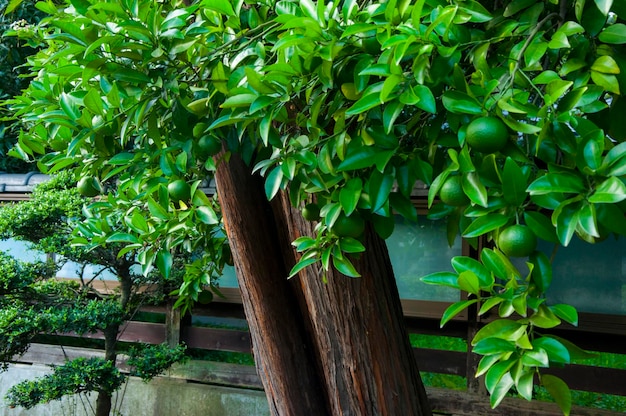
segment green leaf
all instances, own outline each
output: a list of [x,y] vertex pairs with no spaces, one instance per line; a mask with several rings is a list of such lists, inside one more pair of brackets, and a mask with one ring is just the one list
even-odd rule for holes
[[219,13],[222,14],[233,17],[236,16],[235,12],[229,0],[203,0],[202,6]]
[[482,250],[480,255],[481,261],[494,275],[500,278],[507,279],[519,276],[519,272],[506,256],[499,251],[487,248]]
[[377,170],[374,170],[371,175],[369,182],[369,194],[371,198],[372,208],[372,212],[379,210],[388,200],[388,198],[394,183],[394,176],[386,173],[381,173]]
[[453,304],[446,308],[442,316],[440,324],[441,328],[455,316],[457,315],[469,306],[477,302],[477,299],[472,299],[470,300],[465,300],[453,303]]
[[544,349],[540,348],[535,345],[533,350],[529,350],[524,352],[521,359],[523,365],[530,367],[541,367],[545,368],[549,367],[549,357],[547,353]]
[[339,242],[339,246],[342,252],[349,253],[357,253],[364,252],[365,248],[363,244],[358,240],[354,238],[350,237],[342,237]]
[[571,391],[565,382],[559,378],[555,376],[547,374],[543,374],[541,377],[541,383],[553,398],[565,416],[570,416],[572,401],[571,395]]
[[578,324],[578,315],[577,311],[573,306],[565,304],[559,304],[548,307],[556,316],[565,321],[575,326],[579,325]]
[[543,214],[539,212],[535,211],[524,211],[524,220],[527,226],[533,231],[535,235],[544,240],[555,244],[559,242],[556,231],[549,218]]
[[471,271],[464,271],[459,274],[457,281],[459,285],[460,289],[465,291],[471,294],[478,295],[480,291],[480,284],[477,276]]
[[468,238],[477,237],[499,228],[506,224],[509,220],[509,217],[502,214],[496,213],[492,213],[476,218],[463,232],[463,237]]
[[358,100],[349,108],[347,109],[345,113],[347,116],[351,116],[360,114],[378,106],[382,104],[382,100],[380,95],[380,91],[373,91],[366,95],[364,95]]
[[339,200],[340,204],[346,215],[350,215],[356,208],[360,198],[362,191],[362,180],[359,178],[352,178],[346,182],[345,186],[341,188],[339,195]]
[[470,199],[474,203],[484,207],[488,207],[488,198],[487,191],[485,187],[480,180],[480,178],[477,172],[468,172],[462,176],[462,187],[464,192]]
[[348,149],[345,159],[341,162],[337,168],[338,172],[357,170],[373,166],[376,163],[377,151],[373,146],[358,146],[352,147],[351,145]]
[[275,167],[268,175],[265,182],[265,192],[268,200],[271,200],[279,191],[282,184],[283,176],[283,170],[279,167]]
[[597,7],[604,16],[608,15],[611,9],[613,2],[613,0],[594,0]]
[[169,250],[161,250],[157,253],[156,260],[157,268],[166,279],[169,278],[173,262],[173,258]]
[[596,203],[615,203],[620,202],[626,199],[626,185],[619,179],[617,177],[611,176],[599,184],[596,188],[594,193],[588,198],[589,202]]
[[534,266],[531,273],[531,278],[541,293],[546,293],[552,281],[552,268],[550,260],[545,254],[539,251],[536,251],[530,255],[529,260]]
[[492,289],[494,282],[494,277],[486,267],[476,260],[472,258],[464,256],[457,256],[452,258],[451,263],[457,273],[462,273],[466,271],[470,271],[475,274],[479,281],[479,285],[482,290],[490,291]]
[[472,115],[482,114],[483,108],[477,100],[467,94],[457,91],[445,91],[442,97],[442,101],[445,108],[452,113],[461,114],[474,114]]
[[349,277],[359,277],[361,276],[354,267],[352,263],[346,258],[336,256],[333,254],[332,258],[334,267],[341,273]]
[[435,272],[422,277],[420,280],[425,283],[450,287],[457,289],[460,289],[458,283],[458,276],[456,273],[448,272]]
[[472,348],[472,352],[476,354],[485,355],[489,355],[498,354],[515,351],[517,349],[515,343],[510,341],[505,340],[498,338],[491,337],[483,339],[479,342]]
[[417,85],[412,88],[412,90],[418,98],[418,102],[413,105],[427,112],[434,114],[436,113],[436,104],[434,96],[431,90],[427,87],[423,85]]
[[528,186],[527,191],[532,195],[539,195],[548,194],[556,192],[563,193],[576,193],[576,194],[585,192],[585,186],[583,181],[580,176],[568,173],[554,173],[550,172],[538,178]]
[[479,330],[472,340],[471,345],[473,346],[482,340],[493,337],[511,341],[515,341],[522,336],[522,334],[526,332],[527,326],[519,323],[519,322],[507,319],[498,319],[489,323]]
[[107,244],[108,243],[130,243],[135,244],[140,243],[139,239],[135,236],[131,234],[120,232],[116,232],[112,234],[106,239]]
[[294,276],[300,272],[302,270],[310,265],[316,263],[319,259],[315,257],[311,258],[309,258],[301,259],[291,270],[288,277],[290,278]]
[[555,327],[559,325],[562,321],[543,303],[534,314],[530,316],[529,320],[534,326],[547,329]]
[[502,185],[503,195],[506,202],[515,207],[520,206],[523,204],[526,198],[526,178],[521,169],[513,159],[507,156],[502,174]]
[[605,74],[620,74],[620,69],[615,59],[608,55],[604,55],[597,58],[591,66],[591,70],[594,71]]
[[[510,360],[502,361],[492,366],[485,376],[485,385],[491,396],[492,404],[495,399],[499,398],[501,400],[500,394],[504,395],[509,389],[513,386],[514,382],[509,372],[511,368],[515,363],[515,360]],[[494,394],[498,385],[502,385],[499,390],[508,386],[505,392],[498,394],[498,397],[494,398]],[[502,379],[503,383],[499,383]]]
[[605,29],[598,35],[598,39],[602,42],[610,44],[626,44],[626,24],[620,23],[609,26]]
[[201,206],[196,209],[196,214],[199,220],[204,223],[210,225],[218,224],[219,220],[214,210],[209,206]]

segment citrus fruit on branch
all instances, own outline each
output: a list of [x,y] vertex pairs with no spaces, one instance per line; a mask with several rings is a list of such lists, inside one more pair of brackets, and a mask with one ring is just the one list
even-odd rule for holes
[[494,153],[503,149],[507,143],[509,138],[509,133],[507,128],[503,121],[496,117],[489,116],[487,117],[481,117],[474,120],[467,126],[465,139],[467,144],[472,148],[483,153]]
[[320,209],[318,205],[314,203],[310,203],[305,205],[302,211],[302,216],[308,221],[318,221],[320,218]]
[[510,257],[527,257],[536,249],[537,243],[537,238],[531,229],[524,225],[515,224],[509,227],[500,232],[497,241],[498,248],[505,254]]
[[470,200],[464,192],[462,188],[462,177],[457,175],[448,178],[443,184],[439,192],[440,198],[445,204],[452,206],[464,206],[469,204]]
[[346,237],[359,238],[363,233],[365,229],[365,222],[361,216],[356,213],[352,213],[349,217],[342,213],[337,219],[330,229],[333,233],[339,237]]
[[92,176],[85,176],[80,179],[77,184],[77,187],[80,194],[86,197],[94,197],[98,195],[102,192],[102,189],[98,179]]
[[191,188],[188,183],[181,179],[177,179],[168,185],[168,192],[170,197],[174,202],[185,201],[189,200],[191,196]]

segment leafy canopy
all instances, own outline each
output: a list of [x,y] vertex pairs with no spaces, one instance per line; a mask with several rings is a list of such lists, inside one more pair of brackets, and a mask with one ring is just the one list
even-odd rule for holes
[[[37,161],[43,171],[74,169],[83,176],[97,176],[109,193],[88,208],[100,216],[79,238],[81,244],[122,243],[126,250],[137,250],[146,273],[154,263],[165,277],[172,271],[172,252],[203,252],[188,268],[179,303],[187,306],[221,269],[228,248],[223,237],[219,206],[198,188],[231,152],[238,152],[264,177],[267,198],[287,190],[295,207],[315,201],[321,209],[316,236],[298,238],[293,244],[303,254],[291,275],[315,263],[357,278],[350,256],[365,250],[357,236],[340,236],[331,231],[337,219],[353,216],[367,220],[383,238],[392,234],[395,213],[415,221],[418,215],[410,199],[417,180],[429,185],[430,218],[447,218],[449,241],[460,233],[474,245],[479,237],[495,243],[501,230],[523,223],[540,239],[566,247],[574,236],[590,243],[625,233],[626,151],[623,91],[626,87],[626,5],[612,0],[518,0],[510,2],[483,0],[297,1],[199,1],[188,6],[176,2],[156,3],[143,0],[93,2],[86,0],[57,7],[51,1],[37,3],[40,9],[52,15],[36,28],[43,50],[31,59],[33,80],[26,91],[8,103],[25,128],[14,154]],[[427,282],[457,287],[471,296],[446,310],[442,324],[472,303],[481,302],[480,314],[496,307],[501,318],[489,324],[473,339],[474,351],[485,356],[479,367],[496,406],[510,389],[530,400],[535,373],[541,368],[567,362],[581,351],[564,340],[537,334],[534,329],[577,322],[576,310],[566,305],[546,305],[545,294],[551,280],[550,260],[538,251],[528,257],[529,274],[521,273],[497,247],[483,250],[479,259],[453,258],[454,273],[439,273],[423,278]],[[493,149],[466,143],[466,129],[471,120],[491,116],[505,123],[507,142]],[[467,204],[449,206],[437,198],[441,187],[451,175],[459,176]],[[569,414],[568,390],[552,375],[540,379]],[[205,136],[224,141],[226,152],[213,160],[197,144]],[[171,200],[167,184],[184,179],[190,186],[189,200]],[[106,228],[107,218],[121,220],[128,228],[123,231]]]

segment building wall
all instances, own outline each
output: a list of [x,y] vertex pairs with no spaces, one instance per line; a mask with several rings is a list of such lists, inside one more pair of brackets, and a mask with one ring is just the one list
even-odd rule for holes
[[[183,380],[166,377],[160,377],[147,384],[136,378],[131,378],[126,388],[122,388],[112,403],[118,403],[119,414],[112,411],[112,415],[129,416],[264,416],[270,414],[264,391],[250,390],[187,382]],[[90,403],[77,395],[27,410],[22,408],[9,408],[6,404],[4,397],[11,386],[23,380],[36,378],[49,372],[49,367],[41,365],[32,365],[16,364],[9,367],[8,371],[0,373],[0,416],[75,416],[92,415],[88,408],[95,403],[95,396],[90,396]]]

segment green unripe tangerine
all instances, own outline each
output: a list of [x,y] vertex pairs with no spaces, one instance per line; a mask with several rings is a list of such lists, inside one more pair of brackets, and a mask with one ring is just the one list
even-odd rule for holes
[[532,230],[528,226],[516,224],[509,227],[500,232],[498,239],[498,248],[505,254],[510,257],[527,257],[533,252],[534,252],[537,246],[537,238]]
[[191,188],[189,184],[185,181],[181,179],[179,179],[172,182],[168,185],[168,192],[171,199],[175,202],[184,201],[188,201],[191,196]]
[[337,219],[331,228],[332,232],[339,237],[346,237],[359,238],[363,233],[365,229],[365,221],[358,214],[354,213],[352,215],[348,216],[342,213]]
[[464,192],[462,188],[462,180],[461,176],[450,176],[444,183],[441,188],[439,192],[440,198],[445,204],[452,206],[464,206],[469,204],[470,200]]
[[474,120],[466,127],[465,138],[466,142],[471,148],[486,154],[494,153],[503,149],[509,140],[509,133],[507,128],[503,121],[496,117],[487,116],[489,117],[481,117]]

